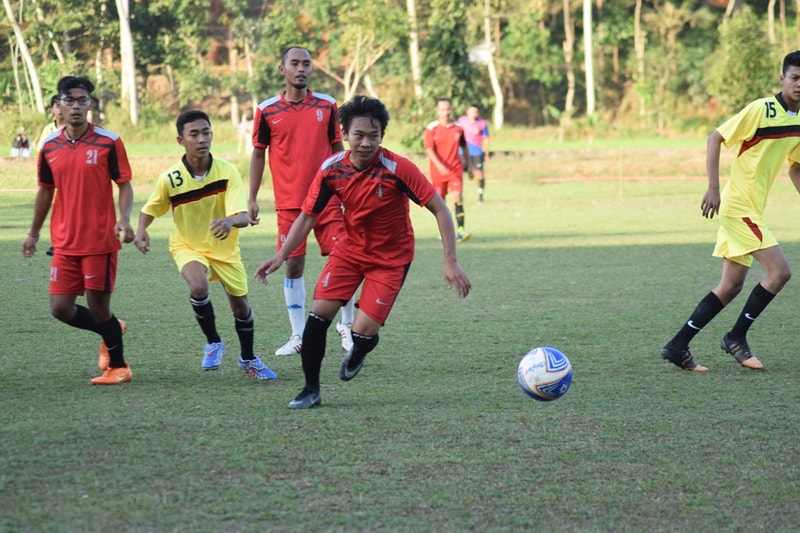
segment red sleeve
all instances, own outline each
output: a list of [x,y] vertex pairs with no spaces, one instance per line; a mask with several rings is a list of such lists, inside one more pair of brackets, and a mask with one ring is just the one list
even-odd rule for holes
[[426,128],[424,132],[424,149],[433,148],[434,143],[433,140],[433,130],[428,128]]
[[111,169],[112,177],[116,183],[122,183],[131,181],[132,177],[132,173],[126,150],[120,137],[117,137],[114,141],[114,165]]

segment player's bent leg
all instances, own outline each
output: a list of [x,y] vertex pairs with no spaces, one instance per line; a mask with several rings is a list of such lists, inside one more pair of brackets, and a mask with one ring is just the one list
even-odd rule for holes
[[365,313],[361,313],[356,321],[354,325],[355,331],[352,332],[353,343],[353,347],[343,359],[340,368],[339,376],[341,380],[348,381],[352,379],[361,371],[367,354],[371,352],[377,346],[379,339],[379,331],[382,324]]

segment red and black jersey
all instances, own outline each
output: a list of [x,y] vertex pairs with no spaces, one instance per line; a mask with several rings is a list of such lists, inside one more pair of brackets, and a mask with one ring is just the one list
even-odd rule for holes
[[409,200],[421,206],[426,205],[436,193],[432,185],[422,173],[411,161],[382,147],[371,163],[364,169],[356,169],[349,160],[350,150],[336,154],[325,161],[314,179],[303,206],[303,212],[316,217],[321,213],[332,197],[336,196],[344,208],[344,228],[331,255],[338,255],[360,264],[382,266],[396,266],[410,263],[414,255],[414,235],[409,213]]
[[338,109],[334,98],[325,94],[310,91],[302,101],[292,102],[286,99],[284,93],[261,102],[256,111],[252,141],[255,147],[268,149],[269,166],[272,177],[276,209],[299,209],[302,205],[309,187],[321,163],[332,154],[332,145],[342,141],[342,135],[337,116]]
[[66,138],[64,129],[57,135],[49,137],[43,145],[38,160],[38,182],[40,186],[57,189],[50,222],[51,242],[58,251],[66,255],[91,255],[107,253],[121,249],[121,244],[114,230],[117,219],[112,183],[123,183],[131,180],[131,169],[123,142],[117,134],[90,123],[88,129],[79,139],[71,140]]

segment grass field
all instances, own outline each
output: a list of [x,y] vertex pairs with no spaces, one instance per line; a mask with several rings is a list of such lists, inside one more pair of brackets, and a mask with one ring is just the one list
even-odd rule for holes
[[[160,219],[152,226],[153,252],[144,257],[129,245],[122,252],[113,310],[129,324],[125,351],[135,373],[132,384],[107,388],[91,387],[99,338],[60,324],[49,316],[46,289],[49,259],[42,253],[28,261],[19,248],[30,221],[33,192],[12,190],[30,184],[31,168],[0,162],[0,230],[3,345],[0,357],[0,531],[436,531],[791,532],[800,525],[800,386],[797,352],[798,280],[792,281],[752,328],[749,341],[767,369],[759,374],[742,368],[717,345],[745,302],[741,296],[694,340],[693,353],[711,372],[691,374],[660,360],[659,349],[719,278],[719,260],[710,257],[717,225],[700,217],[699,202],[704,191],[702,141],[697,148],[537,152],[524,158],[500,157],[490,163],[486,205],[476,205],[474,184],[467,184],[467,224],[474,238],[459,247],[459,258],[475,289],[465,301],[445,289],[433,216],[411,207],[418,238],[417,259],[378,344],[358,378],[345,384],[336,378],[342,352],[332,327],[322,377],[323,408],[294,412],[285,407],[303,385],[299,358],[270,355],[289,334],[279,275],[266,287],[251,283],[258,351],[279,376],[275,382],[252,382],[236,367],[234,327],[220,286],[212,287],[219,329],[230,350],[219,372],[200,370],[203,339],[192,315],[185,286],[165,249],[170,220]],[[576,372],[570,392],[557,402],[537,403],[524,396],[515,380],[519,357],[536,345],[554,345],[569,356]],[[776,183],[765,217],[792,264],[800,266],[800,198],[786,179]],[[243,256],[250,271],[274,249],[275,223],[266,189],[263,223],[242,233]],[[307,283],[315,281],[322,259],[309,255]],[[163,161],[141,156],[134,165],[146,169]],[[749,291],[763,271],[755,265],[745,290]]]

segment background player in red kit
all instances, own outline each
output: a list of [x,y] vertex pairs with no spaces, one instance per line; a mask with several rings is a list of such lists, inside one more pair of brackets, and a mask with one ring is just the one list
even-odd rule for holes
[[[259,206],[257,200],[265,165],[265,151],[269,149],[269,166],[272,178],[278,222],[278,249],[281,249],[292,224],[297,217],[309,187],[321,163],[333,153],[343,150],[342,137],[337,117],[337,106],[333,97],[308,90],[308,84],[313,68],[309,52],[305,48],[291,47],[284,51],[279,69],[286,83],[283,93],[259,103],[254,119],[253,143],[254,149],[251,157],[249,211],[252,225],[258,223]],[[304,277],[306,239],[288,254],[284,283],[284,294],[292,331],[289,341],[275,351],[276,355],[292,355],[300,352],[305,318],[305,301],[306,295]],[[326,211],[319,216],[314,231],[323,257],[330,254],[342,224],[340,205],[332,202]],[[350,331],[354,312],[352,299],[342,307],[342,316],[337,328],[345,351],[352,346]]]
[[268,275],[278,269],[288,256],[287,251],[307,237],[319,216],[329,203],[340,201],[344,206],[344,230],[317,282],[312,310],[306,323],[301,354],[305,381],[304,389],[288,406],[293,409],[313,408],[321,404],[319,373],[325,352],[327,330],[340,305],[352,297],[363,281],[358,304],[359,310],[352,327],[353,347],[341,362],[339,376],[345,382],[356,376],[362,367],[366,356],[378,343],[378,332],[385,322],[405,279],[414,255],[414,235],[409,214],[409,200],[426,207],[436,217],[444,249],[444,276],[449,288],[454,285],[460,297],[466,297],[472,286],[457,262],[453,221],[446,204],[420,170],[408,160],[380,146],[390,116],[380,100],[357,96],[338,111],[350,150],[336,154],[323,163],[311,186],[300,215],[293,225],[284,246],[276,255],[262,263],[256,271],[255,277],[266,284]]
[[[452,104],[449,98],[442,97],[437,100],[437,120],[429,123],[425,130],[424,139],[424,146],[430,159],[430,177],[439,195],[444,199],[449,191],[452,192],[456,221],[458,228],[457,241],[462,242],[468,240],[470,235],[465,229],[465,219],[462,199],[464,166],[462,160],[462,154],[468,154],[468,148],[463,128],[451,120]],[[471,163],[467,157],[466,170],[471,178],[473,170]]]
[[[110,311],[110,299],[115,283],[118,252],[121,248],[119,234],[125,243],[133,241],[134,233],[129,221],[133,200],[131,170],[123,143],[118,135],[88,122],[88,115],[93,103],[90,96],[95,87],[87,78],[68,76],[59,80],[57,87],[66,124],[59,135],[49,137],[41,148],[38,161],[38,188],[30,231],[23,244],[23,256],[30,257],[34,254],[40,231],[47,217],[56,188],[58,193],[50,223],[51,241],[55,250],[51,264],[50,283],[50,304],[52,316],[71,326],[91,331],[102,337],[98,365],[105,373],[91,380],[93,384],[112,385],[131,381],[131,367],[124,361],[122,337],[124,325]],[[112,182],[119,187],[119,219],[114,206]],[[88,307],[76,304],[77,296],[85,294]]]

